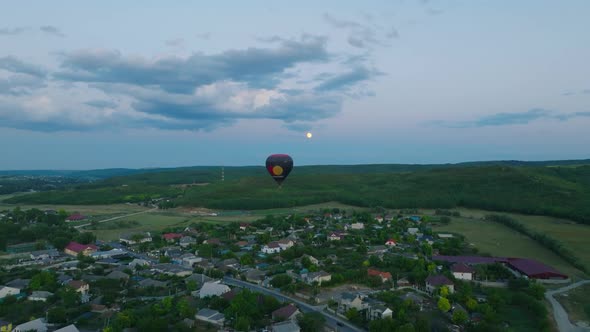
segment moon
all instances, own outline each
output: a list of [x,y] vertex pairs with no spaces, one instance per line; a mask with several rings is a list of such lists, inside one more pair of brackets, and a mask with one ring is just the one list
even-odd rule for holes
[[312,133],[311,132],[307,132],[306,135],[307,138],[310,139],[313,137]]

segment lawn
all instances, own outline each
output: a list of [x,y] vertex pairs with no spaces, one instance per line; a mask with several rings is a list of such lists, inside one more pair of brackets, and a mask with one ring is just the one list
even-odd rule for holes
[[588,269],[590,269],[590,250],[587,249],[590,242],[590,226],[574,222],[570,220],[546,216],[530,215],[526,215],[511,213],[497,212],[481,210],[460,208],[455,210],[459,211],[463,217],[479,219],[483,218],[486,214],[500,214],[510,216],[524,224],[529,228],[539,233],[545,233],[549,236],[561,242],[564,246],[575,254]]
[[558,256],[533,240],[503,225],[478,219],[462,218],[452,218],[451,224],[440,226],[436,226],[432,229],[439,232],[451,232],[461,234],[465,236],[468,243],[471,243],[483,253],[487,253],[496,256],[533,258],[553,267],[569,275],[583,276],[583,273],[573,267]]
[[566,293],[563,293],[555,296],[556,298],[562,305],[568,313],[570,321],[571,321],[575,324],[581,321],[588,323],[590,323],[590,284],[586,284],[570,291]]
[[[121,219],[99,225],[97,230],[88,230],[95,234],[99,240],[118,240],[121,234],[145,231],[160,231],[168,227],[187,226],[193,222],[191,219],[179,216],[169,215],[165,213],[159,213],[148,213]],[[117,226],[123,224],[136,221],[139,224],[134,226],[121,228]]]

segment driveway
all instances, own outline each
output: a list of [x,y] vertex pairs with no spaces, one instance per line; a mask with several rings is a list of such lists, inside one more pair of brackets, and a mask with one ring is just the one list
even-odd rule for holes
[[585,328],[576,326],[570,322],[569,318],[567,313],[563,307],[554,297],[554,295],[569,291],[570,290],[588,283],[590,283],[590,280],[583,280],[562,288],[555,290],[546,292],[545,295],[546,299],[550,302],[553,308],[553,312],[556,323],[560,332],[586,332],[590,331],[590,328]]

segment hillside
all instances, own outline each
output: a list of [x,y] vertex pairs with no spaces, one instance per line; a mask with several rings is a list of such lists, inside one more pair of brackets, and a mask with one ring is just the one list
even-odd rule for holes
[[[261,209],[279,207],[287,207],[333,201],[360,206],[380,206],[392,208],[449,208],[459,206],[493,210],[547,215],[568,218],[590,224],[590,166],[567,167],[511,166],[507,163],[498,165],[462,165],[369,165],[347,166],[312,166],[296,167],[282,188],[278,188],[262,167],[225,167],[225,182],[220,181],[220,167],[198,167],[175,169],[158,172],[117,177],[64,190],[59,190],[14,197],[5,202],[16,204],[104,204],[142,201],[150,198],[171,197],[180,205],[227,209]],[[208,184],[196,186],[179,186],[193,183]]]

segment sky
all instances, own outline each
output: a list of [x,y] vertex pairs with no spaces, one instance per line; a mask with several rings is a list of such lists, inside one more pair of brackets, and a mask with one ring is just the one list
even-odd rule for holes
[[452,0],[320,1],[110,1],[88,2],[58,1],[5,1],[0,12],[0,169],[77,169],[167,167],[202,165],[262,165],[270,153],[288,153],[297,165],[395,163],[448,163],[485,160],[545,160],[590,158],[590,2],[529,0],[468,1]]

